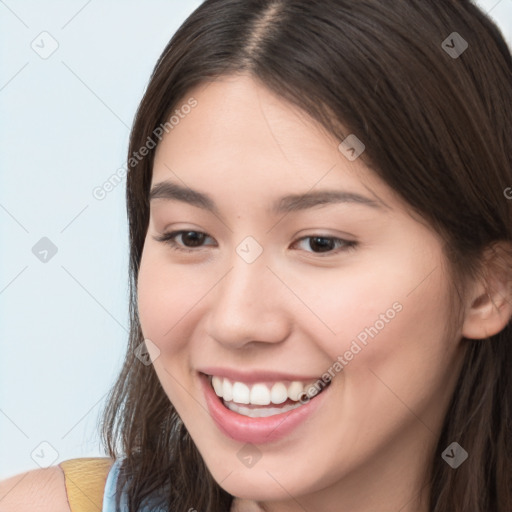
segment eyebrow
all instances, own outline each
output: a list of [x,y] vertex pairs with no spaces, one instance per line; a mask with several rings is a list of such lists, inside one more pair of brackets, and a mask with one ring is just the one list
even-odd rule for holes
[[[317,191],[312,191],[301,194],[293,194],[285,196],[277,200],[271,207],[271,212],[275,214],[280,214],[294,212],[309,209],[317,206],[340,203],[351,203],[358,204],[381,210],[387,207],[383,202],[369,198],[353,192],[338,190],[321,190]],[[206,210],[210,211],[216,215],[220,215],[218,208],[212,198],[206,194],[180,185],[167,180],[158,183],[153,186],[149,195],[149,200],[160,199],[181,201]]]

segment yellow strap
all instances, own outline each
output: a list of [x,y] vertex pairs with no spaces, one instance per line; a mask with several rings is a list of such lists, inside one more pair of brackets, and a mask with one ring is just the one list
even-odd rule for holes
[[101,512],[102,509],[103,497],[107,476],[113,462],[110,458],[91,457],[93,458],[77,458],[64,461],[58,465],[64,470],[66,488],[68,500],[72,512]]

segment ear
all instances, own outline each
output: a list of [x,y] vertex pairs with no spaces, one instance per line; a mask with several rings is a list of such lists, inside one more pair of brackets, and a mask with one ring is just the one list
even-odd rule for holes
[[462,334],[465,338],[474,339],[485,339],[498,333],[504,329],[509,322],[512,316],[512,245],[505,242],[500,242],[487,249],[483,257],[483,278],[475,281],[469,291],[466,306],[466,311],[462,328]]

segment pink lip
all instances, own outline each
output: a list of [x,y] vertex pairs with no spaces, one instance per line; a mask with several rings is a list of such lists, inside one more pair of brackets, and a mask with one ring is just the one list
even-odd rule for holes
[[[199,377],[204,391],[207,404],[210,414],[219,429],[227,436],[237,441],[246,443],[261,444],[279,440],[287,435],[301,424],[316,411],[325,399],[328,388],[312,399],[306,404],[287,412],[264,418],[251,418],[236,413],[226,408],[211,386],[207,375],[199,373]],[[261,380],[262,373],[258,376]],[[294,378],[293,380],[303,380]]]
[[303,375],[296,375],[286,374],[282,372],[277,372],[265,370],[254,370],[249,372],[245,372],[235,369],[216,367],[205,367],[197,369],[199,372],[209,375],[213,375],[221,377],[225,377],[232,381],[237,381],[246,383],[267,382],[273,382],[278,381],[283,382],[290,381],[300,381],[304,382],[315,381],[320,378],[318,375],[311,376]]

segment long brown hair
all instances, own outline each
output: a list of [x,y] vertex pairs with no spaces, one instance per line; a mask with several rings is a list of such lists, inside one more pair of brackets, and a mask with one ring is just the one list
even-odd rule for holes
[[[130,511],[135,512],[146,499],[157,494],[168,510],[228,511],[233,498],[214,481],[151,366],[140,363],[134,352],[143,340],[137,313],[136,283],[149,217],[148,193],[151,181],[154,149],[143,159],[133,157],[168,119],[193,87],[230,73],[247,73],[318,121],[340,141],[353,132],[367,146],[361,159],[441,235],[457,295],[465,289],[465,278],[480,275],[483,250],[500,241],[512,241],[512,203],[503,193],[512,183],[512,59],[510,50],[496,25],[469,0],[206,0],[193,12],[174,35],[157,62],[135,118],[130,139],[126,196],[130,239],[130,335],[124,365],[111,392],[103,417],[102,439],[111,458],[124,458],[118,489],[125,485]],[[500,333],[483,340],[468,340],[463,365],[435,451],[428,466],[429,512],[512,512],[512,328],[510,322]],[[455,440],[471,454],[456,471],[441,458],[442,451]],[[510,273],[511,266],[505,259],[504,270]]]

